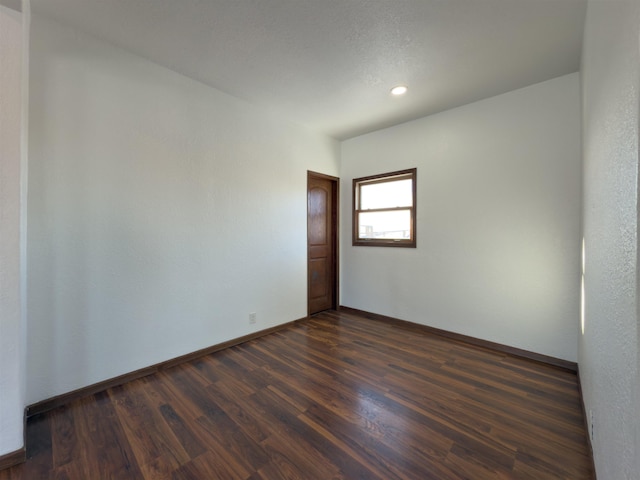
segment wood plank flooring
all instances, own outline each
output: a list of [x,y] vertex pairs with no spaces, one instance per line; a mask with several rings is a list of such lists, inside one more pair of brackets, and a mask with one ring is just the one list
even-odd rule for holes
[[417,329],[375,321],[344,313],[326,312],[283,330],[77,401],[29,419],[27,427],[27,463],[0,472],[0,480],[81,479],[226,479],[266,480],[279,479],[452,479],[594,479],[587,443],[575,373],[419,332]]

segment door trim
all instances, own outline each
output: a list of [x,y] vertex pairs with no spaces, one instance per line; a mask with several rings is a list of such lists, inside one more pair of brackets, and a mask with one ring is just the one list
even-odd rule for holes
[[310,317],[310,291],[311,287],[309,263],[310,259],[309,244],[309,224],[308,220],[309,216],[308,201],[310,178],[322,179],[331,181],[332,185],[332,210],[331,214],[332,230],[332,236],[333,256],[332,260],[333,280],[333,289],[334,287],[332,309],[337,310],[340,304],[339,299],[339,202],[340,178],[308,170],[307,173],[307,193],[306,197],[307,207],[307,316]]

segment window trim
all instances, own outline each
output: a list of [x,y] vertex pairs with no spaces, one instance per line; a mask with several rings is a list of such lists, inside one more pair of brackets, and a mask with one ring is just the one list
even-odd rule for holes
[[[352,189],[352,246],[358,246],[400,247],[411,248],[416,248],[416,203],[417,181],[417,168],[398,171],[357,178],[353,178]],[[364,239],[358,237],[359,215],[362,212],[397,211],[400,210],[408,210],[410,213],[410,238],[406,240],[402,239]],[[399,177],[406,177],[412,180],[412,207],[397,207],[376,209],[362,210],[359,209],[360,186],[402,180],[407,178],[396,178]]]

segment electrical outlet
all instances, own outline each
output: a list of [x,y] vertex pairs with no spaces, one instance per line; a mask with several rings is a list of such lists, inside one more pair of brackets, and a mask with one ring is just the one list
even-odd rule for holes
[[591,441],[593,444],[595,436],[594,423],[594,414],[592,408],[589,412],[589,416],[590,416],[589,420],[590,424],[590,429]]
[[249,323],[251,324],[255,324],[256,322],[256,313],[254,312],[250,313],[249,314]]

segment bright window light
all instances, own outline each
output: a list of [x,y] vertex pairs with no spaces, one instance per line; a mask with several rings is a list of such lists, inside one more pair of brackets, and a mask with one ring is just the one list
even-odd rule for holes
[[410,169],[402,171],[394,172],[355,179],[353,181],[354,208],[353,213],[353,245],[366,246],[398,246],[415,248],[416,244],[415,225],[416,181],[417,169]]

